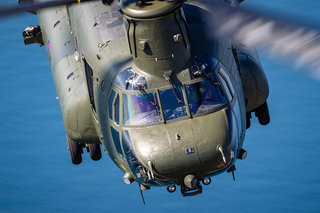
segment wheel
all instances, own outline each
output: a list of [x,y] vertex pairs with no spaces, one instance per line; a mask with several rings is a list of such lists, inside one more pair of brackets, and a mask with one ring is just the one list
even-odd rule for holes
[[102,157],[101,153],[100,144],[88,144],[88,146],[90,154],[91,159],[96,161],[101,159],[101,155]]
[[82,150],[82,146],[73,140],[67,135],[66,137],[67,139],[68,148],[72,163],[76,165],[80,164],[82,161],[82,155],[81,157]]
[[265,125],[269,124],[270,120],[270,118],[267,102],[265,102],[265,103],[258,107],[255,111],[256,118],[257,116],[259,121],[259,122],[261,125]]
[[90,154],[91,159],[96,161],[101,159],[101,153],[100,144],[88,144],[88,146]]

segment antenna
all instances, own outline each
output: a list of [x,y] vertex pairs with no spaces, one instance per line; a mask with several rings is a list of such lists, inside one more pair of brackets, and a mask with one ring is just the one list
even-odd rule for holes
[[142,188],[143,187],[139,182],[139,187],[140,193],[142,200],[142,201],[145,206],[145,201],[141,187]]

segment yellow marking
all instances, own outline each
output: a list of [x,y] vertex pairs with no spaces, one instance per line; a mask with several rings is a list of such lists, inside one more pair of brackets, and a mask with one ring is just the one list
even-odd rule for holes
[[122,171],[128,172],[126,168],[123,164],[119,163],[121,162],[115,158],[113,158],[114,160],[118,165],[119,166],[124,170]]
[[81,1],[81,0],[77,0],[77,1],[80,5]]
[[126,171],[126,169],[124,165],[120,164],[121,168],[125,171]]

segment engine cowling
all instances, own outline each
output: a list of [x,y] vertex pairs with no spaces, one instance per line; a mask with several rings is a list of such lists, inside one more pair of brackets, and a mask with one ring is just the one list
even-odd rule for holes
[[235,49],[238,62],[239,70],[246,102],[246,111],[249,112],[253,111],[260,106],[265,103],[267,98],[269,94],[269,87],[268,82],[260,61],[256,52],[254,48],[250,48],[243,46],[242,47],[236,46]]

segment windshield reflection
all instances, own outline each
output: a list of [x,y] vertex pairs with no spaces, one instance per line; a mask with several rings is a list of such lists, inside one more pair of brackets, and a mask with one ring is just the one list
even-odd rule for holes
[[[146,93],[142,94],[123,94],[123,125],[146,125],[161,122],[161,114],[158,99],[156,93]],[[211,112],[227,104],[227,100],[222,94],[217,86],[212,79],[211,79],[198,82],[185,86],[188,104],[191,115],[194,115],[204,113]],[[187,116],[186,104],[183,97],[182,87],[176,87],[174,91],[170,88],[159,92],[162,108],[164,118],[166,121]]]
[[209,111],[211,111],[227,103],[225,98],[221,93],[217,87],[213,82],[206,80],[204,81],[198,82],[194,84],[188,85],[186,87],[187,96],[189,104],[190,111],[192,115]]
[[168,89],[164,91],[160,91],[160,96],[162,104],[165,120],[169,120],[181,117],[187,115],[186,108],[183,98],[182,93],[182,89],[181,87],[177,87],[173,89]]
[[143,125],[155,123],[160,122],[161,120],[159,109],[158,101],[155,94],[153,93],[147,93],[146,95],[142,94],[124,94],[123,97],[123,124],[126,125]]

